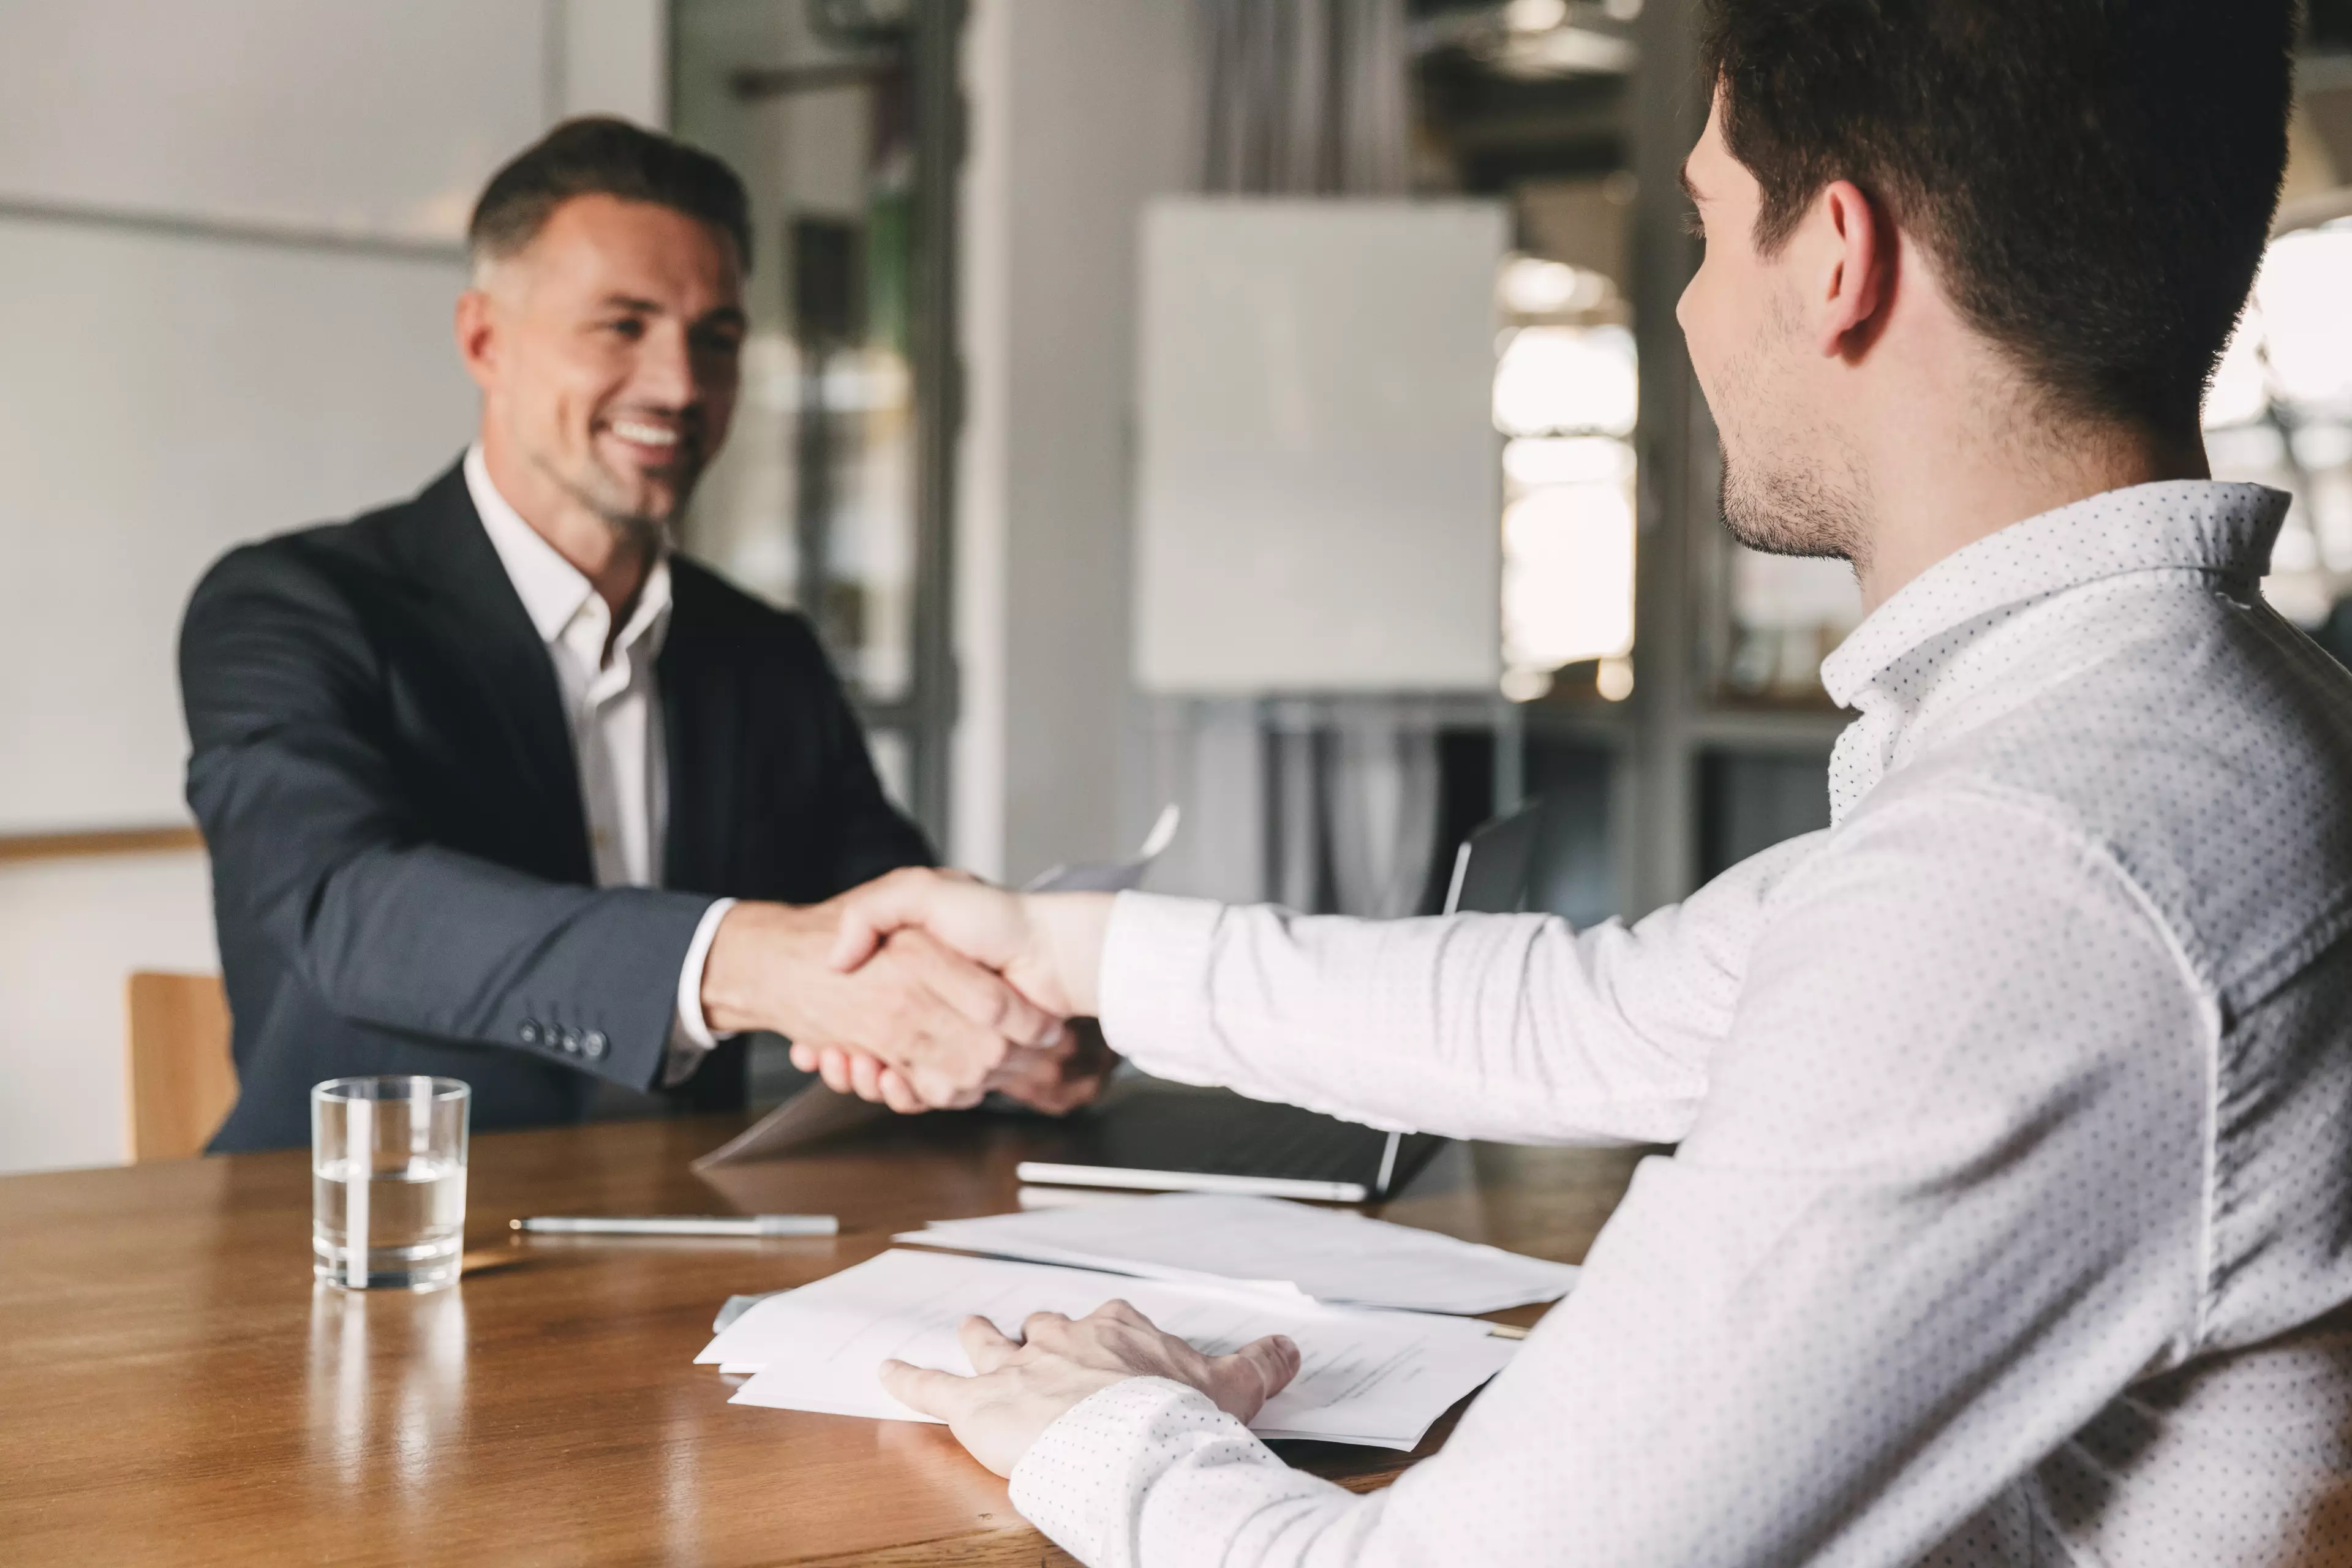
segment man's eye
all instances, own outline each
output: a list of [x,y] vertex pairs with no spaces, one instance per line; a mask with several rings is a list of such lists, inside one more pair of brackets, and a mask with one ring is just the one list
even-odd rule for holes
[[634,342],[644,337],[646,328],[643,322],[635,318],[621,318],[604,323],[605,330],[625,340]]
[[703,332],[696,334],[694,340],[695,347],[700,352],[732,357],[739,355],[741,349],[741,338],[733,332]]

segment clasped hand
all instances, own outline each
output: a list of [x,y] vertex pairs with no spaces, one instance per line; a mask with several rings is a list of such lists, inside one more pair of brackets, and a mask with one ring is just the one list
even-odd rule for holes
[[[906,903],[910,885],[894,876],[823,905],[803,908],[746,901],[729,910],[718,928],[705,966],[701,998],[706,1017],[715,1030],[772,1029],[792,1039],[795,1062],[824,1074],[829,1086],[907,1110],[969,1106],[992,1090],[1004,1091],[1046,1110],[1064,1111],[1094,1097],[1108,1057],[1067,1026],[1066,1007],[1033,999],[997,964],[921,927],[919,919],[890,917]],[[981,890],[980,884],[945,874],[923,873],[918,884]],[[841,960],[855,934],[856,957]]]
[[829,904],[837,931],[828,960],[839,973],[865,975],[910,939],[941,945],[999,978],[1026,1008],[1057,1020],[1080,1019],[1049,1051],[1015,1050],[1000,1063],[966,1038],[940,1039],[919,1062],[890,1058],[860,1041],[794,1039],[793,1060],[805,1070],[819,1071],[831,1088],[905,1110],[968,1105],[982,1093],[1000,1088],[1045,1110],[1064,1110],[1092,1098],[1113,1058],[1087,1019],[1097,1011],[1096,982],[1112,899],[1103,894],[1024,894],[1006,891],[955,872],[910,869],[889,873]]

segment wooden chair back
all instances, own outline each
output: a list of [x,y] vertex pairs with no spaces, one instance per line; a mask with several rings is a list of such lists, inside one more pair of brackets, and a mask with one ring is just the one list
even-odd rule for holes
[[236,1099],[237,1082],[230,1046],[230,1017],[224,986],[218,975],[141,972],[131,974],[127,988],[131,1146],[133,1162],[191,1157],[200,1153]]

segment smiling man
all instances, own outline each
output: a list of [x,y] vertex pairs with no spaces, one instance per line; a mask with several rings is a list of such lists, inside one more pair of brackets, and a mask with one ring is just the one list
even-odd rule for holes
[[671,530],[727,433],[736,398],[751,240],[744,189],[715,158],[616,120],[562,124],[490,180],[471,223],[472,283],[456,305],[456,344],[482,396],[478,437],[461,461],[405,504],[234,551],[196,589],[182,633],[182,682],[193,747],[187,791],[210,851],[241,1096],[212,1146],[229,1151],[302,1142],[311,1084],[351,1074],[438,1073],[469,1081],[481,1128],[574,1121],[597,1110],[740,1105],[746,1074],[732,1032],[761,1028],[908,1065],[940,1050],[996,1062],[991,1085],[1055,1107],[1087,1091],[1063,1080],[1067,1033],[992,975],[926,937],[893,943],[874,975],[844,976],[824,962],[835,925],[824,900],[889,868],[929,862],[929,846],[882,795],[856,717],[803,619],[763,605],[671,550]]
[[886,1367],[895,1395],[946,1419],[1032,1520],[1097,1568],[1376,1564],[2325,1565],[2352,1553],[2352,681],[2260,597],[2286,496],[2206,477],[2200,399],[2261,258],[2284,160],[2293,5],[2263,0],[1712,0],[1713,111],[1686,169],[1706,252],[1679,313],[1725,447],[1727,520],[1751,544],[1851,561],[1871,613],[1822,669],[1831,694],[1858,710],[1831,764],[1832,827],[1770,850],[1630,929],[1523,914],[1376,924],[1132,894],[1024,896],[903,871],[847,900],[841,963],[910,923],[992,964],[1049,1011],[1100,1016],[1110,1043],[1152,1072],[1399,1127],[1515,1142],[1658,1142],[1562,1301],[1432,1458],[1365,1498],[1287,1468],[1242,1426],[1297,1364],[1278,1342],[1204,1359],[1125,1309],[965,1331],[973,1375]]

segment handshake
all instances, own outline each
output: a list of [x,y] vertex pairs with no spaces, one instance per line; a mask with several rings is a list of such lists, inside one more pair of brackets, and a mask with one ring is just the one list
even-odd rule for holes
[[908,869],[896,871],[819,906],[739,903],[721,919],[705,965],[701,996],[705,1018],[715,1032],[772,1029],[790,1038],[795,1065],[820,1073],[830,1088],[906,1111],[967,1107],[992,1090],[1056,1113],[1092,1100],[1113,1059],[1097,1032],[1071,1025],[1097,1012],[1097,979],[1114,896],[1101,893],[1014,894],[955,872]]

